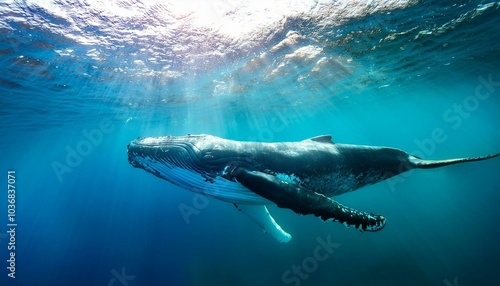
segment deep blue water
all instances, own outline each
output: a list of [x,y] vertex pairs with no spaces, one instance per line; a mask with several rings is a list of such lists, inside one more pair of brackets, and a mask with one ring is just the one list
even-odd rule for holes
[[[347,206],[385,215],[388,224],[381,232],[365,233],[271,206],[272,215],[294,238],[288,243],[280,245],[229,204],[209,198],[208,203],[190,193],[129,165],[126,152],[127,143],[137,137],[205,133],[238,140],[271,141],[296,141],[323,134],[332,134],[334,142],[396,147],[432,160],[500,153],[500,2],[476,1],[370,1],[305,1],[249,2],[245,1],[170,2],[100,1],[1,1],[0,6],[0,167],[2,182],[0,217],[0,285],[435,285],[500,285],[499,211],[500,159],[414,172],[334,198]],[[8,278],[7,171],[16,171],[16,279]],[[336,244],[325,260],[313,259],[321,240]],[[178,207],[185,205],[198,208],[187,224]],[[90,140],[85,134],[102,134]],[[289,274],[301,266],[301,274]],[[79,160],[71,153],[80,150]]]

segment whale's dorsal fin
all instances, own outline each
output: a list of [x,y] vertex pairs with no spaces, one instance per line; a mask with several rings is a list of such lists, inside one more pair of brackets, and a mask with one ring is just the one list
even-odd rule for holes
[[267,210],[266,206],[262,205],[236,205],[235,203],[236,208],[247,215],[267,233],[273,237],[280,242],[287,242],[291,240],[291,235],[289,234],[281,228]]
[[320,135],[322,136],[318,136],[307,139],[308,140],[309,140],[322,143],[326,143],[335,144],[332,140],[332,136],[330,135]]

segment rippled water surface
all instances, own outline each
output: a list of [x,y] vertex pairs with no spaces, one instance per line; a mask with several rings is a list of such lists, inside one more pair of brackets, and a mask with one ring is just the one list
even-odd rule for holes
[[[388,225],[378,233],[360,233],[336,223],[324,223],[315,217],[299,216],[288,210],[270,207],[274,217],[294,237],[288,244],[277,243],[231,205],[212,199],[207,201],[127,164],[126,144],[137,137],[205,133],[238,140],[271,141],[297,141],[323,134],[332,134],[334,142],[395,147],[432,159],[483,155],[500,152],[500,2],[478,1],[131,1],[0,1],[0,165],[6,187],[8,170],[16,171],[16,278],[8,277],[9,233],[6,189],[0,192],[4,202],[0,212],[0,282],[4,285],[469,285],[499,285],[498,211],[500,159],[429,170],[421,170],[335,198],[342,203],[361,210],[384,214]],[[186,205],[194,210],[188,220],[181,214]],[[93,141],[87,135],[96,131],[103,135]],[[71,157],[79,149],[79,159]]]

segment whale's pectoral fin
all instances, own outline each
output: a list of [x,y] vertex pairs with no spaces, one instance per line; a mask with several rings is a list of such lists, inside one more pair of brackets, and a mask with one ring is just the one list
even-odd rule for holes
[[278,207],[291,209],[297,213],[305,215],[312,214],[326,221],[331,220],[340,222],[348,226],[354,226],[361,231],[377,231],[381,229],[385,226],[386,219],[381,215],[365,213],[342,205],[328,197],[307,189],[296,184],[285,182],[272,175],[257,171],[249,170],[243,167],[239,167],[232,172],[235,179],[244,186],[259,195],[277,204]]
[[273,237],[280,242],[289,242],[291,239],[291,235],[285,231],[278,225],[274,219],[267,210],[266,206],[262,205],[236,205],[235,203],[236,208],[247,215],[267,233]]

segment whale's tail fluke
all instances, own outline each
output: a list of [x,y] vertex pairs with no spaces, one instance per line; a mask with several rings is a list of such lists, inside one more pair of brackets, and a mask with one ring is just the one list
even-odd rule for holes
[[410,162],[414,167],[415,168],[420,168],[424,169],[435,168],[466,162],[480,161],[496,157],[500,154],[496,153],[498,154],[492,154],[484,156],[473,157],[463,158],[452,159],[442,160],[425,160],[417,157],[411,156],[410,158]]

